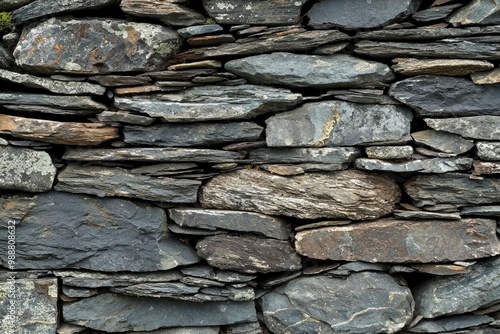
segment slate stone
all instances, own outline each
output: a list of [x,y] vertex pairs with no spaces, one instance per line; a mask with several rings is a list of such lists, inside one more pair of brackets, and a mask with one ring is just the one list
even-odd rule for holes
[[16,9],[29,3],[35,1],[33,0],[4,0],[0,5],[0,11],[10,11],[14,9]]
[[415,264],[411,265],[411,269],[415,269],[418,272],[424,273],[441,276],[446,276],[463,274],[469,272],[468,268],[460,265],[442,264]]
[[198,61],[186,63],[182,63],[171,65],[166,69],[174,71],[180,70],[201,69],[215,69],[220,68],[222,67],[222,63],[220,61],[216,60],[200,60],[202,61]]
[[[390,82],[396,78],[387,65],[373,61],[369,61],[343,54],[327,56],[315,55],[303,55],[281,52],[276,52],[271,54],[252,56],[229,61],[225,65],[225,69],[246,79],[250,82],[256,84],[263,84],[280,85],[294,87],[302,87],[322,89],[344,87],[354,87],[366,85],[375,85],[380,82]],[[280,66],[269,66],[269,64],[280,64]]]
[[495,1],[473,0],[462,8],[456,11],[446,20],[454,26],[471,25],[491,25],[500,24],[500,4]]
[[[448,132],[456,134],[466,138],[490,140],[500,140],[500,116],[472,116],[470,117],[447,118],[437,119],[426,118],[424,120],[429,127],[435,130]],[[473,98],[469,96],[469,100]]]
[[160,25],[144,23],[137,23],[123,20],[94,18],[88,19],[77,19],[69,18],[52,18],[24,29],[19,43],[14,51],[17,65],[30,73],[43,74],[63,73],[80,74],[97,74],[114,72],[151,71],[161,70],[165,68],[169,57],[175,53],[180,46],[180,37],[174,30]]
[[50,92],[58,94],[77,95],[104,95],[105,91],[103,87],[89,83],[83,82],[64,82],[47,78],[38,77],[28,74],[22,74],[6,70],[0,69],[0,80],[2,80],[22,85],[31,88],[36,88],[50,91]]
[[197,192],[202,182],[194,180],[167,178],[156,178],[143,175],[133,174],[126,170],[118,167],[80,166],[73,164],[69,164],[58,176],[58,184],[54,187],[58,191],[62,191],[74,193],[81,193],[95,195],[101,197],[110,197],[114,196],[140,199],[163,202],[184,203],[194,203],[197,199]]
[[479,60],[445,59],[427,59],[405,58],[397,58],[393,60],[394,65],[390,66],[392,70],[397,73],[401,73],[410,76],[428,74],[433,75],[456,76],[465,76],[476,72],[485,71],[493,68],[494,66],[491,62]]
[[324,0],[318,3],[315,3],[307,14],[309,21],[308,25],[316,29],[326,29],[336,27],[349,30],[364,29],[368,29],[382,27],[402,20],[417,10],[420,4],[419,0],[410,0],[386,2],[367,2],[363,0]]
[[169,70],[152,72],[147,72],[142,75],[153,78],[157,80],[190,80],[198,76],[203,76],[210,75],[216,73],[217,69],[192,69],[188,70],[179,70],[173,71]]
[[6,49],[0,44],[0,68],[8,69],[12,69],[14,64],[14,59],[10,52]]
[[192,37],[187,39],[187,43],[193,46],[203,46],[218,45],[226,43],[230,43],[235,42],[235,38],[230,34],[218,34],[220,35],[198,36]]
[[433,27],[417,27],[410,29],[397,29],[393,30],[389,29],[385,29],[372,31],[361,31],[356,34],[355,38],[359,40],[366,40],[364,39],[383,41],[412,41],[416,42],[427,41],[427,42],[445,39],[452,39],[460,37],[481,36],[490,34],[495,35],[499,34],[500,29],[498,26],[476,27],[465,27],[461,28],[443,27]]
[[182,5],[182,3],[176,3],[173,1],[151,0],[146,1],[138,0],[122,0],[120,4],[120,9],[124,12],[131,15],[142,17],[158,19],[166,25],[183,26],[188,26],[198,24],[202,24],[206,21],[204,15],[188,7]]
[[56,169],[52,161],[50,156],[47,152],[9,146],[0,146],[0,189],[6,189],[19,190],[33,192],[44,192],[49,191],[52,187],[56,173]]
[[478,157],[482,160],[495,161],[500,161],[500,142],[490,142],[478,141],[476,144],[477,153]]
[[234,25],[247,24],[280,25],[290,25],[297,24],[301,18],[301,10],[306,0],[285,0],[255,1],[235,0],[223,2],[216,0],[203,0],[203,5],[209,16],[215,19],[218,24],[230,24]]
[[72,287],[64,285],[62,287],[62,292],[65,296],[73,298],[85,298],[93,296],[97,294],[98,293],[97,289],[80,288],[76,287]]
[[166,328],[145,332],[128,332],[128,334],[185,334],[219,334],[221,328],[216,326],[212,326],[210,327],[184,327]]
[[471,80],[476,84],[481,85],[485,85],[496,84],[500,83],[500,69],[492,69],[494,70],[488,71],[475,73],[471,74]]
[[206,237],[197,243],[196,248],[198,255],[207,261],[209,265],[219,269],[232,270],[247,273],[265,273],[297,270],[302,268],[301,259],[291,247],[289,241],[284,241],[266,238],[251,236],[243,236],[222,234],[220,235],[210,236]]
[[123,294],[135,296],[148,297],[169,297],[175,299],[176,296],[195,294],[199,292],[200,288],[198,287],[189,286],[183,283],[177,282],[156,282],[151,283],[144,283],[126,286],[127,287],[122,287],[112,288],[111,291]]
[[207,229],[210,230],[216,230],[220,229],[243,232],[249,232],[262,235],[271,238],[287,240],[291,232],[291,225],[283,219],[256,213],[241,211],[213,210],[184,208],[176,208],[168,210],[170,218],[181,226]]
[[231,325],[226,327],[227,334],[263,334],[260,323],[258,322],[255,322],[251,323],[246,323]]
[[464,216],[490,216],[494,217],[498,215],[500,215],[500,206],[492,205],[490,206],[483,206],[465,207],[461,210],[460,214]]
[[393,211],[394,217],[402,219],[432,219],[455,220],[459,220],[461,217],[458,212],[448,213],[433,212],[425,211],[417,211],[397,210]]
[[220,150],[204,149],[172,148],[124,148],[116,149],[112,148],[92,149],[78,149],[67,147],[62,160],[75,161],[126,161],[149,162],[189,162],[212,163],[235,162],[244,158],[240,153]]
[[139,85],[147,85],[151,83],[151,79],[146,76],[137,76],[115,75],[98,75],[96,76],[92,76],[88,78],[89,81],[96,82],[100,85],[106,87],[134,86]]
[[97,145],[102,143],[119,137],[117,129],[103,124],[95,123],[62,122],[13,116],[0,114],[0,133],[5,133],[17,138],[36,140],[49,143],[67,145]]
[[271,147],[298,147],[349,146],[362,144],[403,143],[408,140],[411,122],[413,115],[409,109],[402,106],[357,104],[340,101],[324,101],[305,104],[292,111],[279,114],[266,119],[266,144]]
[[243,169],[232,172],[218,175],[207,182],[201,189],[199,201],[203,208],[210,208],[251,211],[273,215],[282,215],[308,219],[323,218],[344,218],[361,220],[366,219],[374,219],[392,212],[393,206],[400,198],[400,191],[398,186],[388,177],[350,170],[327,173],[313,173],[291,177],[281,177],[263,171],[248,169]]
[[310,276],[297,278],[281,286],[262,296],[262,307],[265,325],[274,333],[323,333],[327,334],[340,333],[364,333],[368,334],[385,333],[396,333],[412,320],[414,303],[409,287],[400,286],[389,274],[374,272],[362,272],[352,274],[344,279],[321,276]]
[[63,0],[56,2],[52,2],[41,0],[36,0],[16,10],[12,13],[12,19],[13,23],[18,24],[34,19],[48,15],[53,15],[61,13],[84,10],[95,10],[100,9],[117,4],[119,0]]
[[411,134],[412,137],[417,144],[421,144],[440,151],[442,152],[454,154],[461,154],[465,153],[474,147],[474,142],[471,140],[467,140],[457,135],[442,131],[425,130],[423,131],[415,132]]
[[203,25],[191,26],[179,29],[177,31],[181,37],[186,38],[192,37],[195,36],[200,36],[214,33],[218,33],[223,31],[223,27],[217,24],[205,24]]
[[414,151],[412,146],[407,145],[403,146],[377,146],[365,147],[365,151],[368,157],[372,159],[407,159],[411,157]]
[[[33,197],[16,197],[0,199],[0,216],[3,222],[9,219],[16,219],[16,269],[48,269],[77,268],[108,272],[123,271],[138,271],[142,272],[171,269],[179,265],[185,265],[198,262],[198,258],[190,246],[185,244],[166,233],[166,215],[162,209],[149,205],[115,198],[103,199],[80,195],[57,192],[37,194]],[[0,235],[0,242],[7,243],[6,225]],[[6,251],[0,258],[5,264],[7,260]]]
[[291,109],[302,101],[302,95],[283,89],[251,85],[229,86],[208,86],[191,88],[179,93],[152,95],[145,97],[115,98],[114,106],[120,109],[141,112],[153,117],[158,117],[167,122],[194,122],[218,120],[246,119],[270,112],[279,112]]
[[130,172],[134,174],[143,174],[153,176],[157,176],[178,173],[178,174],[188,172],[192,170],[196,170],[199,165],[192,163],[166,163],[162,164],[158,164],[143,166],[131,169]]
[[462,275],[442,277],[435,277],[424,281],[415,287],[414,293],[416,305],[416,313],[426,318],[434,318],[446,315],[459,314],[474,311],[480,308],[496,303],[500,300],[500,280],[498,279],[500,275],[500,256],[495,258],[487,259],[481,261],[472,266],[469,273]]
[[416,160],[405,162],[396,162],[384,161],[376,159],[359,158],[356,159],[354,164],[356,168],[371,171],[380,171],[404,173],[405,172],[414,172],[418,171],[422,173],[437,173],[437,174],[456,171],[467,170],[471,169],[473,162],[473,158],[439,158]]
[[325,98],[332,96],[338,100],[364,104],[397,105],[403,104],[398,101],[384,94],[384,89],[363,89],[359,88],[357,89],[353,89],[343,90],[339,89],[335,90],[330,90],[325,94],[321,96]]
[[17,93],[0,93],[0,105],[22,105],[51,107],[72,110],[77,110],[102,111],[107,109],[106,105],[96,102],[89,97],[85,96],[63,96],[27,93]]
[[412,19],[413,19],[419,22],[427,22],[439,20],[446,18],[450,14],[457,8],[463,6],[460,4],[452,4],[450,5],[431,7],[425,10],[419,11],[412,15]]
[[210,326],[225,325],[235,323],[256,321],[256,313],[253,301],[241,302],[213,302],[201,303],[154,298],[150,297],[140,298],[109,293],[105,293],[94,297],[84,299],[76,302],[63,304],[63,311],[66,322],[81,325],[92,329],[110,332],[141,331],[150,331],[164,327],[189,326]]
[[451,116],[500,115],[500,108],[497,106],[500,101],[500,86],[482,86],[476,85],[466,79],[441,76],[422,75],[397,82],[391,86],[389,94],[396,99],[410,106],[416,110],[418,116]]
[[[39,333],[55,333],[58,324],[59,314],[57,302],[58,302],[58,283],[56,278],[19,279],[16,274],[14,298],[12,295],[9,281],[4,281],[0,283],[0,320],[0,330],[4,333],[28,334]],[[13,312],[9,310],[14,310],[15,318],[12,322],[8,320],[8,315]]]
[[424,173],[434,173],[439,174],[457,171],[463,171],[470,170],[472,166],[473,162],[473,158],[460,158],[462,157],[454,158],[441,158],[437,158],[427,159],[422,159],[421,162],[423,169],[419,172]]
[[500,180],[494,178],[472,179],[468,175],[464,174],[450,173],[452,174],[434,175],[423,175],[410,178],[404,185],[406,193],[413,199],[417,206],[441,204],[458,204],[463,205],[488,204],[500,201]]
[[326,148],[262,148],[253,150],[249,152],[249,159],[252,159],[256,163],[304,163],[327,164],[348,164],[355,158],[361,155],[359,148],[353,147],[331,147]]
[[143,115],[139,115],[124,111],[104,111],[99,114],[95,115],[97,119],[102,122],[118,122],[130,124],[145,125],[149,125],[153,123],[155,119]]
[[473,172],[474,175],[491,174],[499,174],[500,172],[500,163],[493,162],[489,162],[475,161],[473,164],[474,171]]
[[258,140],[263,131],[262,127],[252,122],[235,122],[233,123],[199,123],[177,124],[164,124],[147,127],[131,126],[124,127],[124,141],[129,144],[136,145],[169,146],[183,147],[212,145],[243,141],[253,141]]
[[122,95],[141,94],[155,92],[169,91],[169,89],[166,89],[161,86],[154,84],[156,85],[149,85],[130,87],[123,87],[115,88],[113,91],[115,95]]
[[443,318],[436,320],[424,320],[420,322],[414,327],[409,330],[410,332],[415,333],[440,333],[444,331],[448,332],[451,331],[467,328],[480,326],[491,322],[495,319],[485,315],[456,315]]
[[395,263],[415,262],[419,263],[470,260],[500,254],[500,242],[496,236],[496,221],[487,219],[465,219],[458,221],[425,220],[421,221],[388,219],[340,226],[327,227],[311,230],[299,231],[295,237],[296,252],[301,255],[320,260],[382,262]]

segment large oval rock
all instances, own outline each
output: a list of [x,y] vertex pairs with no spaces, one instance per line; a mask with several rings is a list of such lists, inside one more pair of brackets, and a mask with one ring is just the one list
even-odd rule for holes
[[411,321],[413,314],[414,302],[409,288],[398,284],[391,276],[385,273],[373,272],[361,272],[352,274],[346,278],[333,278],[324,276],[301,277],[291,281],[267,294],[262,297],[262,309],[266,326],[274,333],[289,333],[293,334],[312,333],[332,334],[347,333],[369,334],[388,333],[396,333]]
[[33,73],[49,74],[56,73],[93,74],[115,72],[144,71],[155,71],[165,69],[168,58],[174,54],[180,46],[180,36],[172,29],[159,25],[111,19],[75,19],[69,18],[54,18],[24,29],[19,42],[14,52],[17,64],[22,68]]
[[342,171],[326,174],[314,173],[290,177],[282,177],[258,170],[243,169],[233,172],[219,175],[210,180],[201,190],[200,202],[204,208],[212,208],[251,211],[274,215],[282,215],[308,219],[323,218],[374,219],[391,212],[395,203],[400,200],[400,190],[394,181],[385,176],[350,170]]
[[[277,52],[270,54],[259,55],[230,61],[224,65],[227,70],[245,78],[252,83],[261,84],[274,84],[295,87],[324,88],[353,87],[390,81],[396,77],[386,64],[361,59],[343,54],[327,56],[311,55],[300,55],[283,52]],[[279,64],[279,66],[271,66],[271,64]]]

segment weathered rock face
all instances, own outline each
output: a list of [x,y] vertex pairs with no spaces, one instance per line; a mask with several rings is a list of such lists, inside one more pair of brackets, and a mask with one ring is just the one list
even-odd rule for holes
[[329,147],[327,148],[264,148],[253,150],[249,153],[249,158],[258,163],[312,163],[335,164],[347,164],[362,153],[358,148],[338,147]]
[[283,177],[256,170],[239,170],[234,172],[216,176],[201,188],[200,202],[204,208],[240,209],[268,214],[283,215],[301,218],[331,218],[372,219],[377,218],[391,211],[393,206],[400,198],[400,191],[398,186],[387,177],[355,171],[341,171],[329,174],[309,174],[292,177]]
[[152,0],[147,1],[137,0],[122,0],[120,4],[120,8],[125,13],[140,17],[149,17],[159,19],[165,24],[177,26],[178,25],[183,26],[188,25],[201,24],[205,22],[205,17],[200,13],[181,4],[170,1]]
[[500,24],[500,3],[496,1],[472,0],[471,2],[464,7],[458,10],[452,15],[448,18],[448,22],[452,23],[454,26],[469,25],[477,25]]
[[[0,216],[3,222],[15,218],[17,234],[16,269],[42,269],[77,268],[106,271],[145,271],[166,270],[174,267],[198,262],[198,258],[191,248],[166,233],[166,215],[162,209],[149,205],[118,199],[102,199],[59,192],[51,192],[31,197],[14,197],[10,199],[0,199]],[[0,236],[0,241],[6,244],[7,240],[6,226]],[[0,256],[3,263],[7,263],[7,252]]]
[[268,146],[277,147],[294,146],[311,147],[334,146],[345,146],[372,143],[404,143],[409,137],[409,124],[413,117],[410,110],[402,106],[384,105],[369,105],[338,101],[325,101],[305,104],[295,110],[270,117],[266,122],[266,141]]
[[117,72],[146,71],[161,70],[165,68],[167,59],[175,53],[180,46],[180,38],[174,30],[159,25],[107,19],[91,19],[54,18],[24,29],[20,42],[17,46],[14,53],[17,65],[34,73],[52,74],[56,73],[91,74]]
[[473,116],[469,117],[436,119],[424,119],[428,126],[436,130],[454,133],[467,138],[490,140],[500,140],[500,116]]
[[480,159],[485,160],[496,161],[500,161],[500,143],[498,142],[478,142],[476,143],[477,153]]
[[442,152],[453,154],[460,154],[464,153],[468,151],[474,147],[474,142],[471,140],[467,140],[457,135],[442,131],[425,130],[423,131],[415,132],[411,134],[412,137],[416,143],[424,145]]
[[396,333],[412,320],[414,303],[411,293],[409,289],[396,283],[392,277],[384,273],[368,272],[352,273],[345,279],[322,276],[300,277],[262,296],[262,306],[265,324],[272,331],[276,333],[345,333]]
[[429,59],[401,58],[397,58],[392,61],[397,64],[391,66],[393,71],[407,75],[419,75],[426,74],[456,76],[462,76],[491,69],[495,66],[490,62],[486,61],[476,60],[446,59]]
[[[376,62],[364,60],[347,55],[320,56],[314,55],[300,55],[289,53],[279,52],[270,54],[254,56],[230,61],[226,63],[225,68],[229,71],[243,77],[254,84],[271,84],[295,87],[323,88],[354,87],[392,81],[395,77],[387,65]],[[280,64],[280,66],[268,66],[272,63]]]

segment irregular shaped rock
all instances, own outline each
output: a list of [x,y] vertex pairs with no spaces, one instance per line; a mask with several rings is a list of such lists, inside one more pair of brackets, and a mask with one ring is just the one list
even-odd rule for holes
[[481,142],[481,141],[476,143],[477,154],[479,158],[483,160],[494,161],[500,161],[500,142]]
[[436,130],[444,131],[457,134],[466,138],[490,140],[500,140],[500,116],[473,116],[469,117],[450,118],[436,119],[425,118],[424,120],[428,126]]
[[179,29],[177,31],[181,37],[187,38],[195,36],[199,36],[206,35],[213,33],[218,33],[223,31],[223,27],[217,24],[202,24],[204,25],[191,26]]
[[500,172],[500,163],[490,162],[475,161],[473,165],[474,169],[473,175],[491,174],[499,174]]
[[420,4],[420,0],[406,0],[400,1],[394,0],[382,2],[372,1],[374,2],[367,2],[363,0],[325,0],[314,4],[308,13],[309,21],[308,25],[317,29],[326,29],[336,27],[352,30],[359,29],[367,29],[381,27],[397,22],[415,12]]
[[417,144],[422,144],[434,149],[438,150],[442,152],[454,154],[460,154],[464,153],[468,151],[474,147],[474,142],[471,140],[467,140],[457,135],[442,131],[425,130],[423,131],[415,132],[411,134],[412,137]]
[[140,17],[148,17],[158,19],[167,25],[182,26],[188,26],[198,24],[202,24],[206,21],[204,15],[190,8],[186,7],[181,4],[172,1],[152,0],[121,0],[120,7],[122,11],[128,14]]
[[365,150],[368,158],[377,159],[407,159],[411,157],[414,151],[412,146],[378,146],[366,147]]
[[11,105],[21,105],[53,107],[68,110],[87,110],[95,112],[105,110],[107,109],[106,105],[93,101],[90,97],[82,96],[58,96],[41,94],[19,93],[0,93],[0,105],[10,106]]
[[491,25],[500,24],[500,2],[496,0],[491,1],[477,0],[473,0],[462,8],[453,13],[447,20],[449,22],[454,26],[471,25]]
[[180,124],[164,124],[147,127],[138,127],[126,126],[124,129],[124,141],[129,144],[138,145],[171,146],[181,147],[210,145],[228,143],[242,141],[257,141],[264,129],[253,122],[235,122],[233,123],[202,123]]
[[[342,54],[329,56],[309,55],[303,55],[281,52],[276,52],[271,54],[259,55],[230,61],[225,64],[225,69],[246,79],[251,83],[260,84],[282,85],[293,87],[304,87],[321,89],[343,87],[354,87],[392,81],[396,78],[386,64],[365,60]],[[268,66],[274,63],[281,66]]]
[[224,229],[233,231],[250,232],[263,235],[267,237],[272,238],[287,240],[291,232],[291,225],[283,219],[256,213],[241,211],[211,210],[201,209],[180,208],[169,210],[169,217],[181,226],[207,229],[212,230]]
[[291,109],[302,101],[302,95],[293,93],[288,90],[268,87],[249,85],[241,85],[232,87],[220,86],[212,86],[196,87],[188,89],[184,92],[158,95],[151,95],[146,97],[120,98],[115,98],[115,106],[121,109],[141,112],[153,117],[159,117],[168,122],[194,122],[218,120],[246,119],[270,112],[278,112]]
[[[57,302],[58,300],[58,283],[56,278],[24,279],[18,279],[14,273],[11,275],[16,277],[15,282],[15,292],[12,298],[11,281],[5,281],[0,283],[0,323],[0,330],[4,333],[28,334],[37,333],[55,333],[58,326],[59,315]],[[12,322],[8,320],[9,313],[12,314],[12,309],[16,317]]]
[[68,165],[58,176],[58,183],[55,188],[58,191],[62,191],[95,195],[101,197],[110,197],[114,196],[141,199],[154,201],[180,203],[194,203],[197,199],[197,191],[202,182],[194,180],[167,178],[156,178],[143,175],[133,174],[126,170],[121,168],[114,168],[95,166],[88,166]]
[[[104,199],[60,192],[51,192],[29,197],[0,198],[0,217],[2,221],[16,219],[16,269],[46,269],[77,268],[108,272],[121,271],[135,271],[139,272],[171,269],[179,265],[186,265],[198,262],[198,258],[192,248],[166,233],[166,216],[162,208],[115,198]],[[6,224],[0,235],[0,243],[7,243]],[[0,258],[3,263],[7,263],[7,254],[5,251]]]
[[66,145],[97,145],[102,143],[119,137],[117,129],[113,127],[103,125],[105,124],[94,123],[60,122],[56,121],[26,118],[0,114],[0,132],[8,134],[18,138],[29,139],[50,143]]
[[374,219],[391,212],[395,203],[400,200],[400,191],[398,187],[392,180],[385,176],[368,174],[364,172],[351,170],[322,174],[317,173],[288,177],[275,176],[269,173],[257,170],[237,170],[237,171],[216,176],[206,183],[201,189],[199,201],[204,208],[213,208],[252,211],[274,215],[282,215],[308,219],[325,218]]
[[415,202],[417,206],[441,204],[460,204],[464,205],[471,204],[486,204],[500,201],[500,180],[492,178],[476,179],[471,179],[467,174],[446,174],[442,175],[425,175],[413,177],[404,184],[405,191]]
[[327,334],[342,333],[374,334],[383,333],[396,333],[411,321],[413,314],[414,302],[409,288],[399,285],[389,274],[374,272],[352,273],[344,279],[324,276],[310,276],[297,278],[277,288],[261,297],[264,322],[269,329],[275,333],[323,333]]
[[484,71],[494,68],[493,64],[487,61],[475,60],[447,59],[427,59],[405,58],[397,58],[392,61],[396,64],[391,66],[391,69],[395,72],[404,74],[410,76],[426,74],[452,76],[465,76],[477,72]]
[[257,1],[235,0],[228,1],[208,0],[203,0],[203,5],[209,16],[215,19],[218,24],[232,24],[236,25],[247,24],[274,25],[290,25],[297,24],[301,18],[301,9],[306,0],[283,0]]
[[92,74],[116,72],[149,71],[155,71],[165,69],[168,58],[174,54],[180,46],[180,37],[174,30],[160,25],[144,23],[137,23],[123,20],[94,18],[94,19],[52,18],[25,29],[14,52],[17,65],[32,73],[50,74],[55,73]]
[[214,302],[200,303],[147,297],[141,298],[108,293],[104,293],[94,297],[84,299],[76,302],[63,304],[63,311],[66,322],[80,325],[97,330],[109,332],[151,331],[159,328],[181,326],[213,326],[256,321],[256,313],[253,301],[241,302]]
[[416,304],[416,314],[421,315],[426,318],[433,318],[445,315],[459,314],[474,311],[480,308],[497,303],[500,299],[500,257],[490,258],[477,263],[471,268],[470,272],[462,275],[443,277],[436,277],[424,281],[415,288],[414,292]]
[[336,146],[349,146],[363,144],[386,143],[403,143],[408,140],[411,121],[413,117],[411,111],[407,108],[402,106],[357,104],[340,101],[326,101],[305,104],[295,110],[267,118],[266,139],[267,145],[271,147],[288,147],[292,146],[309,147]]
[[476,84],[480,85],[484,85],[495,84],[500,83],[500,69],[492,69],[494,70],[476,73],[471,74],[471,80]]
[[250,151],[249,158],[253,160],[257,163],[311,163],[334,164],[348,164],[355,158],[361,155],[360,149],[353,147],[333,147],[331,148],[288,148],[284,149],[276,148],[263,148]]
[[9,189],[33,192],[42,192],[49,191],[52,187],[53,182],[56,174],[56,169],[52,162],[50,155],[47,152],[9,146],[0,146],[0,177],[0,189]]
[[437,76],[423,75],[400,81],[392,85],[389,94],[396,99],[414,108],[419,116],[454,116],[495,115],[500,115],[500,86],[482,86],[476,85],[464,78],[457,78],[442,76]]
[[283,241],[272,239],[248,236],[223,235],[210,236],[205,238],[197,243],[196,247],[198,255],[207,261],[211,266],[222,269],[233,270],[248,273],[264,273],[286,271],[294,271],[302,268],[301,259],[295,252],[288,241]]
[[496,235],[496,222],[488,219],[465,219],[458,221],[441,221],[437,220],[419,221],[410,221],[390,219],[384,219],[375,221],[339,226],[326,227],[313,230],[307,230],[298,232],[295,237],[296,252],[310,258],[323,260],[381,262],[395,263],[414,262],[443,262],[468,260],[492,256],[500,254],[500,242]]

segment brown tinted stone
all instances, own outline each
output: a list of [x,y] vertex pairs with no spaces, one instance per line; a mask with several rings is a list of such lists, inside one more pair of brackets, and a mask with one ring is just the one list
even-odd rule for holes
[[481,71],[492,69],[494,65],[488,61],[474,60],[450,59],[427,59],[405,58],[397,58],[393,60],[394,65],[391,67],[393,71],[407,75],[433,74],[434,75],[462,76]]

